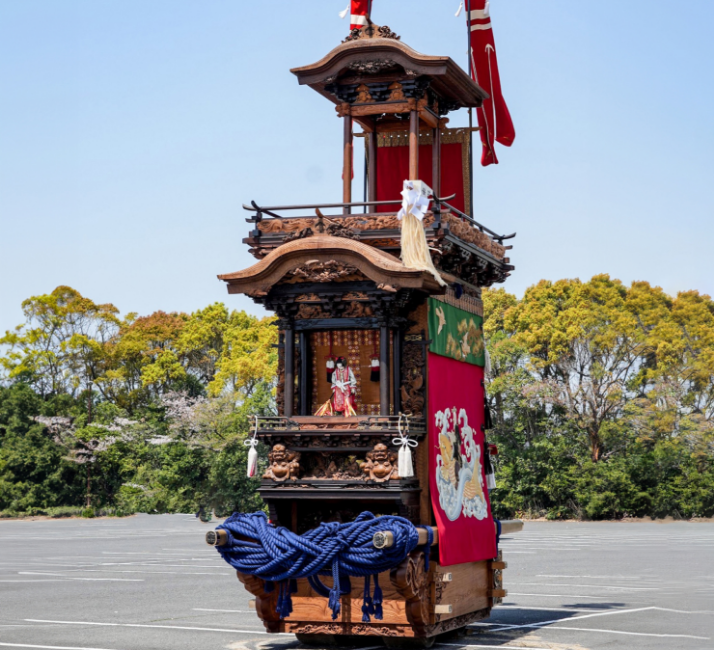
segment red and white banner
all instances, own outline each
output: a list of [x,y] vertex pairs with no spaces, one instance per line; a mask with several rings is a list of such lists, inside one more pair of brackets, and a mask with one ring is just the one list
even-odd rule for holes
[[360,28],[368,24],[367,18],[370,14],[371,6],[371,0],[351,0],[350,15],[350,30],[357,28]]
[[466,13],[470,32],[472,77],[490,96],[477,111],[483,149],[482,154],[481,165],[499,164],[494,147],[494,141],[506,146],[511,146],[515,138],[515,131],[509,111],[502,94],[494,38],[487,0],[470,0],[470,11]]
[[442,566],[493,559],[497,554],[494,519],[492,518],[484,468],[484,433],[481,426],[484,421],[484,390],[482,383],[484,372],[482,367],[429,352],[428,359],[429,393],[428,415],[430,494],[439,535],[439,558]]

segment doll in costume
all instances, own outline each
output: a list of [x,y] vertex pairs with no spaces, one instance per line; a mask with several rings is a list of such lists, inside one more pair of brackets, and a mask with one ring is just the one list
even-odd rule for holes
[[335,367],[332,373],[331,383],[332,389],[332,397],[316,411],[316,415],[321,416],[328,415],[332,415],[340,413],[346,417],[357,415],[355,409],[356,379],[353,372],[348,366],[344,357],[338,357],[335,362]]

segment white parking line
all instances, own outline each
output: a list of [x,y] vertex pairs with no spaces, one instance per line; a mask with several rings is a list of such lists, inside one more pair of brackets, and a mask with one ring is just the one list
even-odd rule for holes
[[562,595],[564,594],[547,594],[527,593],[523,593],[511,592],[509,589],[508,594],[510,596],[523,596],[546,597],[571,598],[584,599],[594,599],[607,600],[613,596],[589,596],[568,594]]
[[[84,622],[34,619],[22,619],[27,622],[67,625],[84,625],[114,627],[156,628],[162,629],[219,632],[249,634],[256,634],[269,635],[264,629],[247,630],[237,629],[213,628],[148,624],[117,623],[97,622]],[[285,635],[288,636],[294,636],[293,634],[283,633],[271,634],[271,636]]]
[[252,613],[254,612],[241,610],[218,609],[196,608],[192,608],[192,611],[212,612],[227,613],[240,613],[245,614]]
[[4,643],[0,642],[0,646],[7,648],[44,648],[47,650],[109,650],[109,648],[90,648],[74,646],[60,645],[31,645],[28,643]]

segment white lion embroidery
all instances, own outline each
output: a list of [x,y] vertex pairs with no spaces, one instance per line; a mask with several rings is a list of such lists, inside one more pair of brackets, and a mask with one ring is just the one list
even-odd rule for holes
[[467,412],[462,407],[459,411],[454,407],[436,413],[435,420],[439,433],[438,437],[439,451],[436,460],[436,478],[440,504],[449,520],[455,521],[461,514],[481,520],[487,516],[488,507],[484,494],[481,460],[481,449],[475,444],[473,429],[469,426]]

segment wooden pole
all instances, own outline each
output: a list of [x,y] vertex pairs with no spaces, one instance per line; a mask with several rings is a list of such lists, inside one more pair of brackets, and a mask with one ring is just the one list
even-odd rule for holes
[[377,191],[377,133],[375,131],[368,134],[368,156],[369,160],[368,177],[368,196],[367,201],[376,201]]
[[[343,118],[344,128],[344,147],[343,151],[344,155],[343,162],[343,203],[351,203],[352,199],[352,173],[353,151],[352,117],[348,115]],[[351,214],[351,208],[346,206],[343,210],[343,214]]]
[[390,415],[390,402],[389,398],[390,394],[389,352],[389,328],[381,325],[380,330],[380,415]]
[[419,115],[417,110],[411,110],[410,115],[409,152],[409,180],[418,180],[418,155],[419,133]]
[[300,415],[309,415],[309,380],[311,365],[310,361],[309,340],[309,333],[303,330],[299,332],[300,360],[299,375],[300,407]]
[[284,375],[285,379],[284,394],[284,416],[288,418],[293,417],[295,384],[294,377],[294,356],[295,334],[292,323],[285,328],[285,347],[284,352],[285,370]]
[[441,162],[440,158],[441,150],[441,136],[440,129],[437,125],[437,128],[433,129],[432,150],[432,186],[435,196],[440,197],[441,195]]
[[402,333],[400,329],[395,329],[393,335],[392,357],[393,369],[392,379],[393,389],[393,394],[394,414],[398,414],[401,410],[401,395],[400,391],[401,383],[401,353]]

